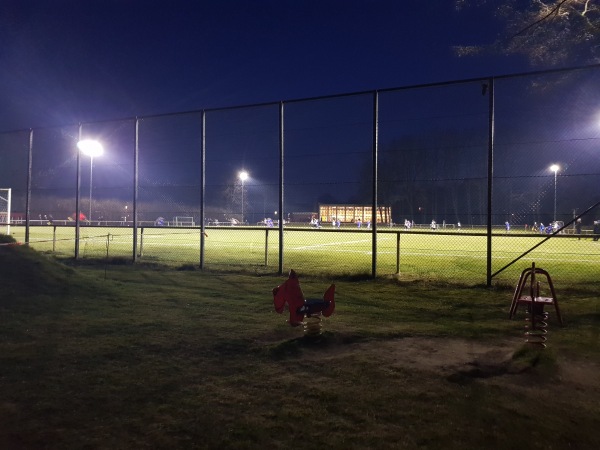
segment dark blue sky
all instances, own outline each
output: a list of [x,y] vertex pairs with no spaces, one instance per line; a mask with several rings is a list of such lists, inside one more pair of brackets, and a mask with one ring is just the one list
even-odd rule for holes
[[230,106],[250,104],[526,71],[526,62],[500,55],[459,59],[453,52],[452,45],[492,43],[502,27],[488,11],[456,12],[451,0],[426,1],[374,0],[172,0],[168,1],[106,0],[67,1],[63,0],[2,0],[0,8],[0,131]]

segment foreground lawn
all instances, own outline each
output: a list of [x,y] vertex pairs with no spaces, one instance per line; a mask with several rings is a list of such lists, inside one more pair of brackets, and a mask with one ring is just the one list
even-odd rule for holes
[[560,329],[551,315],[547,349],[540,351],[522,345],[523,320],[507,320],[512,292],[382,280],[370,281],[301,277],[306,297],[320,297],[331,282],[337,283],[337,312],[325,322],[325,334],[318,341],[303,339],[301,329],[289,327],[273,310],[271,290],[285,278],[176,270],[156,267],[97,265],[66,267],[25,248],[0,248],[0,266],[6,276],[0,299],[0,448],[328,448],[351,449],[376,448],[599,448],[600,394],[600,309],[595,295],[560,292],[566,327]]

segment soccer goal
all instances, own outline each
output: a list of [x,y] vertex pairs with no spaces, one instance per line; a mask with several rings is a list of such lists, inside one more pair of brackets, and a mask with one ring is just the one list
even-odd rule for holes
[[173,217],[173,221],[172,224],[173,226],[184,227],[191,227],[195,226],[193,217],[189,217],[175,216],[177,217]]
[[11,204],[11,188],[0,188],[0,232],[9,235],[10,233]]

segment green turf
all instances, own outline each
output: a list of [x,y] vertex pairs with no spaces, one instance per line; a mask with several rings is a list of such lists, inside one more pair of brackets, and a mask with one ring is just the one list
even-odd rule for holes
[[[471,284],[486,284],[487,250],[487,237],[482,233],[401,233],[399,246],[397,233],[382,228],[377,240],[377,275],[394,275],[399,261],[400,277],[405,280],[440,280]],[[372,274],[372,235],[366,230],[347,232],[293,228],[284,230],[284,269],[295,268],[307,273],[356,276]],[[581,288],[598,288],[597,275],[600,270],[600,243],[589,238],[578,239],[572,236],[558,236],[547,241],[512,266],[495,277],[495,283],[515,284],[521,271],[533,262],[548,271],[558,283]],[[231,228],[219,229],[207,228],[208,236],[205,240],[205,266],[214,269],[233,269],[258,273],[272,273],[278,268],[279,238],[278,230],[272,228],[267,234],[264,228],[248,229]],[[138,234],[138,253],[141,261],[169,264],[200,264],[200,245],[199,230],[167,228],[147,228]],[[82,258],[133,258],[132,228],[81,227],[80,254]],[[492,273],[500,270],[507,264],[542,241],[546,236],[535,234],[514,234],[495,234],[492,243]],[[39,251],[53,251],[60,256],[74,256],[75,227],[31,227],[30,242]],[[20,240],[24,240],[24,227],[12,227],[13,235]]]

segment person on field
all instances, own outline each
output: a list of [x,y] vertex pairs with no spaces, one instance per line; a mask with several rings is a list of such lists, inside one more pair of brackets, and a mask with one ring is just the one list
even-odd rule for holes
[[[83,212],[80,212],[79,215],[79,221],[85,221],[87,218]],[[67,219],[71,220],[75,220],[77,216],[77,214],[75,213]]]
[[581,218],[576,219],[575,230],[576,235],[578,235],[578,240],[582,239],[581,238],[582,228],[582,222]]

